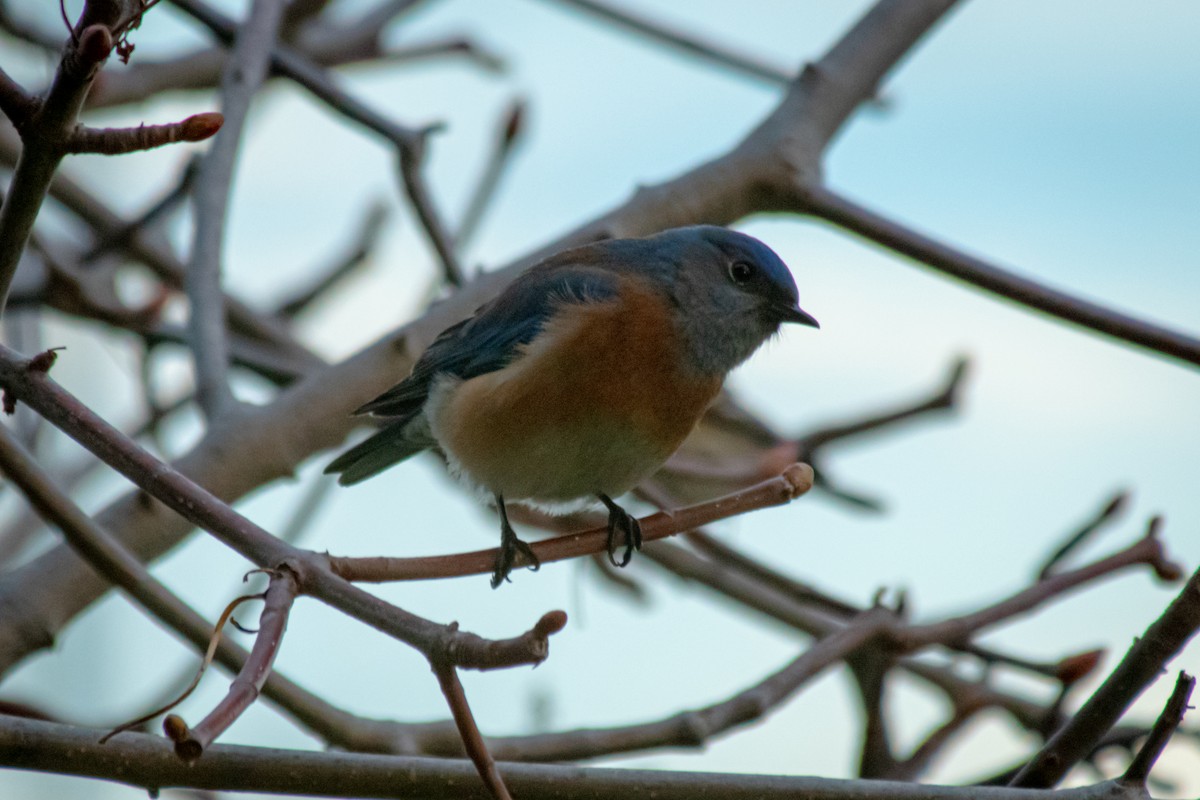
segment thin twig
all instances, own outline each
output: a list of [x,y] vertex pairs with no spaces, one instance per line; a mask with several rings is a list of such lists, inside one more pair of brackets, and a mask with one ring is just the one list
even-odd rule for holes
[[830,443],[893,427],[900,423],[937,413],[955,411],[959,406],[963,381],[969,373],[970,361],[963,356],[953,362],[941,387],[937,388],[932,395],[901,407],[874,413],[848,423],[827,425],[802,436],[797,441],[797,458],[813,465],[816,473],[816,488],[839,500],[869,511],[881,511],[884,503],[868,495],[845,488],[824,465],[824,450]]
[[746,54],[734,51],[722,45],[704,40],[692,34],[686,34],[625,9],[620,9],[600,0],[557,0],[559,2],[579,9],[634,33],[698,58],[775,85],[787,85],[795,75],[787,70]]
[[[444,224],[433,202],[422,171],[426,138],[437,126],[413,128],[395,123],[339,88],[321,68],[292,48],[277,43],[269,51],[271,67],[306,89],[336,112],[382,136],[396,149],[401,177],[410,201],[440,262],[447,282],[455,286],[461,285],[463,273]],[[199,0],[170,0],[174,4],[206,26],[226,43],[234,38],[237,28],[234,22]]]
[[1028,612],[1078,586],[1138,565],[1148,565],[1161,580],[1178,580],[1182,573],[1181,568],[1166,557],[1157,534],[1160,518],[1153,518],[1147,528],[1146,534],[1137,541],[1113,555],[1077,569],[1058,573],[1037,582],[1005,599],[972,613],[924,625],[912,626],[897,635],[897,642],[905,649],[919,648],[934,643],[951,644],[963,641],[1000,622]]
[[256,638],[248,658],[231,684],[227,694],[209,714],[193,729],[183,725],[171,725],[168,730],[177,734],[172,736],[177,754],[186,761],[195,761],[221,733],[225,731],[238,717],[256,701],[268,676],[283,639],[289,613],[298,593],[295,575],[286,566],[272,571],[270,583],[263,597],[264,605]]
[[189,697],[199,685],[208,667],[213,663],[219,644],[222,640],[224,626],[230,622],[236,623],[232,615],[243,603],[263,599],[262,593],[239,596],[227,605],[218,619],[202,658],[200,666],[193,671],[193,676],[185,688],[158,707],[134,719],[117,726],[100,738],[99,742],[103,744],[121,733],[138,728],[145,723],[175,708]]
[[960,402],[963,382],[970,373],[970,360],[960,356],[952,362],[941,385],[928,396],[901,407],[869,414],[849,423],[825,425],[797,439],[802,453],[809,454],[818,451],[832,442],[853,437],[891,427],[898,423],[934,412],[955,410]]
[[276,308],[275,315],[290,319],[302,312],[344,279],[366,263],[376,245],[387,218],[387,208],[382,202],[375,202],[366,212],[360,229],[350,248],[329,267],[324,269],[311,284],[294,292],[291,298],[283,301]]
[[205,140],[216,134],[222,128],[223,118],[219,113],[208,112],[190,116],[180,122],[146,126],[100,129],[80,126],[75,129],[65,145],[67,152],[117,155],[148,150],[180,142],[197,142]]
[[927,770],[933,760],[952,742],[955,735],[962,731],[965,726],[973,720],[978,712],[982,710],[982,706],[973,705],[957,706],[946,721],[935,727],[907,758],[897,761],[883,778],[887,780],[915,781]]
[[[805,464],[794,464],[777,477],[731,495],[671,512],[660,512],[641,520],[643,542],[649,542],[676,534],[716,520],[762,508],[786,503],[806,492],[812,486],[812,470]],[[492,549],[442,556],[403,558],[373,557],[354,558],[330,557],[331,570],[346,580],[361,582],[382,582],[406,580],[422,580],[488,573],[494,569],[497,549]],[[530,544],[542,564],[602,552],[607,548],[608,533],[605,525]]]
[[1140,749],[1121,778],[1122,782],[1145,786],[1155,763],[1182,722],[1185,714],[1189,707],[1188,703],[1196,684],[1196,679],[1182,671],[1178,675],[1176,685],[1163,710]]
[[513,800],[500,774],[476,723],[457,673],[453,663],[434,661],[433,669],[449,706],[467,754],[494,800]]
[[139,229],[150,227],[178,206],[181,201],[190,194],[201,160],[197,155],[189,156],[181,175],[170,189],[135,218],[117,230],[110,233],[97,233],[97,240],[92,246],[79,260],[83,263],[89,263],[115,248],[127,248]]
[[456,250],[463,252],[477,231],[486,209],[494,197],[501,178],[509,164],[516,144],[524,129],[525,102],[517,99],[508,108],[498,136],[496,136],[485,166],[476,184],[453,238]]
[[460,263],[452,238],[435,206],[423,172],[424,144],[418,147],[400,147],[397,153],[400,177],[414,211],[421,223],[439,260],[444,280],[453,287],[461,287],[465,280],[465,274]]
[[1120,513],[1127,504],[1129,496],[1128,491],[1120,491],[1115,495],[1089,520],[1067,538],[1046,560],[1038,573],[1039,580],[1045,579],[1053,573],[1057,565],[1107,523]]

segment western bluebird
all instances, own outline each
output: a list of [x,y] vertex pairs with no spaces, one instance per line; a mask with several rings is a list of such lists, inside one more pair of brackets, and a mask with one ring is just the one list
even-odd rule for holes
[[[447,329],[429,346],[406,379],[355,412],[385,418],[386,427],[334,460],[327,468],[344,486],[360,482],[423,450],[437,447],[445,456],[451,472],[476,491],[493,497],[501,519],[501,546],[491,581],[494,588],[507,578],[519,553],[534,570],[539,563],[531,548],[517,537],[507,518],[505,501],[520,501],[559,512],[582,499],[598,498],[608,509],[608,553],[614,565],[624,566],[642,542],[639,522],[613,501],[663,464],[689,434],[719,390],[727,373],[746,359],[786,321],[819,327],[815,319],[799,307],[796,286],[786,266],[770,248],[752,237],[713,225],[672,229],[648,238],[609,240],[564,251],[531,268],[469,318]],[[619,564],[614,554],[620,543],[626,549]]]

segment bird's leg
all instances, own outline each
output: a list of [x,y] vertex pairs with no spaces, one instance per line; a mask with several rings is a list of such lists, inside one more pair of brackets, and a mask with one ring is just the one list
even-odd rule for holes
[[[640,550],[642,545],[642,535],[640,522],[613,501],[610,497],[602,493],[597,496],[609,511],[607,527],[607,550],[610,562],[617,567],[624,567],[630,562],[634,549]],[[624,546],[623,558],[618,562],[614,554],[620,544]]]
[[502,495],[496,494],[495,499],[501,520],[501,542],[491,581],[492,589],[498,588],[501,583],[509,580],[509,574],[513,567],[517,565],[517,554],[531,570],[536,571],[540,568],[540,561],[529,544],[519,539],[508,519],[505,503]]

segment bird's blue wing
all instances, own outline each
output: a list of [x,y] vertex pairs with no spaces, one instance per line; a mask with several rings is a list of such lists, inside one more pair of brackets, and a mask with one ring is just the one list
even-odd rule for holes
[[529,343],[540,333],[546,322],[564,305],[604,301],[616,296],[617,274],[603,265],[594,266],[556,257],[526,272],[496,299],[478,309],[475,315],[447,329],[434,341],[417,362],[408,378],[355,412],[390,417],[412,417],[423,408],[435,378],[442,375],[450,375],[464,380],[503,368],[515,358],[521,346]]

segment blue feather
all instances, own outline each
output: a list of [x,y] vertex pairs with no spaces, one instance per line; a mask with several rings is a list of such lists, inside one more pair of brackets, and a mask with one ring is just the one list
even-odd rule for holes
[[497,299],[481,307],[474,316],[447,329],[431,344],[404,381],[360,408],[356,413],[388,417],[410,417],[420,412],[436,377],[446,374],[464,380],[504,368],[517,356],[521,347],[534,339],[553,315],[565,305],[604,301],[616,296],[616,276],[610,271],[584,265],[574,258],[556,258],[523,274]]

